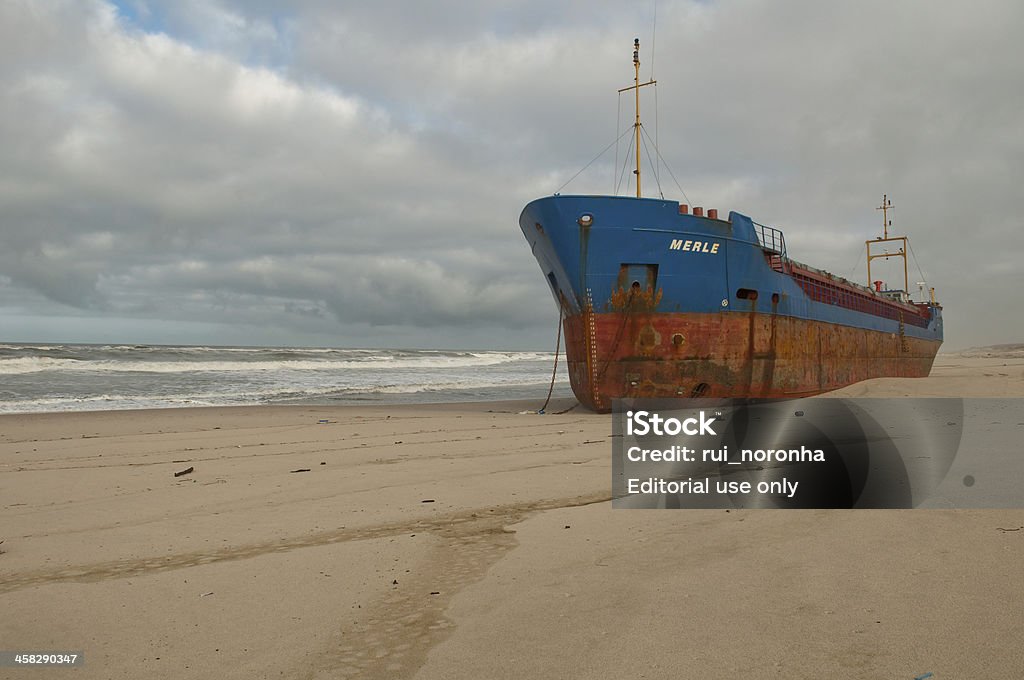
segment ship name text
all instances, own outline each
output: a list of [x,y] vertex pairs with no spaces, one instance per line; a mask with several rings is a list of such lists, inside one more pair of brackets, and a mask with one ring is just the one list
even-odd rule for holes
[[720,245],[718,242],[714,242],[695,240],[691,240],[673,239],[669,246],[669,250],[675,250],[686,251],[696,253],[704,253],[717,254]]

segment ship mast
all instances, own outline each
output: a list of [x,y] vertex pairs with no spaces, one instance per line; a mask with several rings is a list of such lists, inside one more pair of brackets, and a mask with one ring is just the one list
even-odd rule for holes
[[641,127],[639,93],[640,87],[656,84],[656,81],[652,79],[644,83],[640,83],[639,78],[640,63],[639,56],[639,39],[635,38],[634,43],[633,62],[635,69],[635,85],[617,90],[620,93],[631,90],[635,90],[635,121],[634,125],[636,149],[635,153],[636,157],[636,169],[633,171],[636,176],[636,194],[637,198],[641,198],[641,157],[640,153],[641,137]]
[[[904,279],[904,286],[901,293],[909,295],[909,286],[907,252],[908,248],[906,236],[894,237],[888,237],[888,226],[892,226],[888,218],[888,210],[894,207],[884,193],[882,205],[875,209],[883,211],[883,237],[877,238],[873,241],[866,241],[868,286],[872,286],[871,265],[872,259],[883,258],[887,260],[891,257],[899,257],[903,259]],[[902,246],[897,253],[891,253],[885,250],[881,253],[872,253],[872,244],[885,244],[889,242],[902,242]]]

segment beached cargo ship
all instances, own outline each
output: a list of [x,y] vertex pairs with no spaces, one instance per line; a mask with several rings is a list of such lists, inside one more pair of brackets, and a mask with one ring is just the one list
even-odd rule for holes
[[[924,301],[911,301],[907,273],[907,239],[888,235],[888,198],[883,198],[883,236],[866,242],[869,288],[790,259],[782,232],[734,211],[725,216],[675,201],[640,197],[640,167],[637,153],[637,197],[553,195],[527,204],[519,222],[560,309],[571,386],[579,401],[595,411],[609,411],[614,397],[804,397],[876,377],[927,377],[943,337],[942,309],[929,288]],[[891,257],[903,258],[903,287],[886,288],[881,281],[871,282],[871,261]],[[637,92],[640,88],[638,43],[634,52]]]

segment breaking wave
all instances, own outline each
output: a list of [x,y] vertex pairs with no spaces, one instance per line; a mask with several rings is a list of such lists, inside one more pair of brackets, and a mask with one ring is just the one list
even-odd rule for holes
[[554,355],[545,353],[482,352],[453,355],[406,356],[401,357],[372,355],[361,358],[338,359],[263,359],[256,357],[245,360],[226,361],[212,360],[173,361],[101,359],[97,360],[67,358],[27,357],[0,359],[0,375],[22,374],[48,371],[137,372],[162,373],[278,371],[282,370],[303,371],[323,371],[372,368],[383,369],[451,368],[489,366],[515,362],[552,360]]
[[[478,400],[545,397],[554,355],[546,352],[269,348],[179,347],[136,345],[24,345],[0,343],[0,413],[128,409],[280,403],[311,403]],[[560,381],[560,393],[569,393],[564,373]]]

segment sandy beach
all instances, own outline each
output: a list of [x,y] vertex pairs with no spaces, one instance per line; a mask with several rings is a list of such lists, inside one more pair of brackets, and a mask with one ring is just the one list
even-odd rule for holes
[[[0,677],[149,678],[900,678],[1011,677],[1023,667],[1024,510],[790,511],[612,511],[610,500],[611,416],[595,415],[562,400],[539,416],[536,402],[385,406],[269,406],[0,416],[0,649],[83,652],[85,664],[75,669],[0,668]],[[847,396],[1024,397],[1024,357],[1008,352],[941,354],[929,379],[873,380],[840,391]]]

